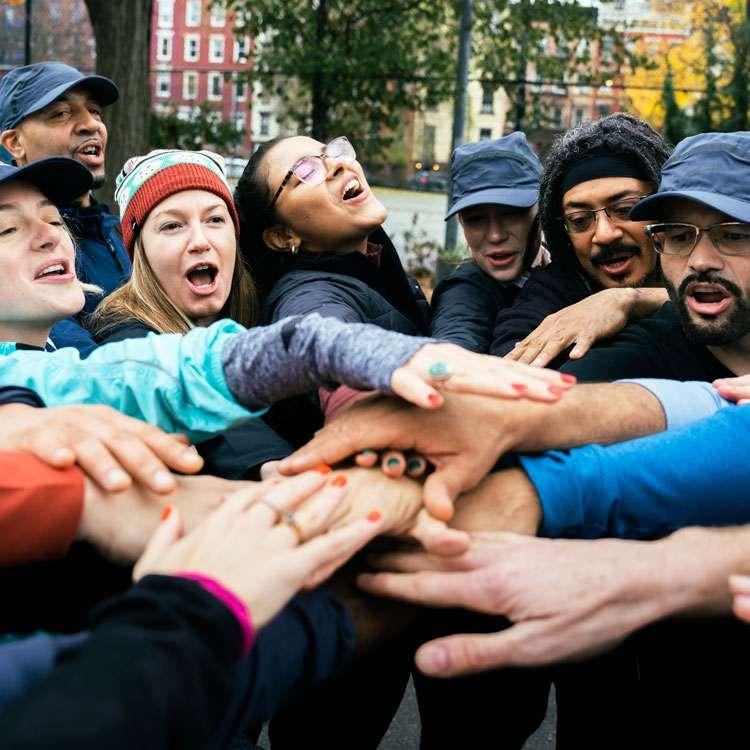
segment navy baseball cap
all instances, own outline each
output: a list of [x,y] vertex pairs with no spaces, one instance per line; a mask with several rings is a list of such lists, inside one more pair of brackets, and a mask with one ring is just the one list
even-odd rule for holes
[[452,197],[445,219],[471,206],[482,204],[498,204],[530,209],[538,200],[542,167],[538,158],[529,145],[523,132],[516,131],[500,139],[479,141],[459,146],[453,153],[451,162]]
[[119,91],[116,85],[108,78],[96,75],[86,76],[76,69],[64,63],[54,61],[37,63],[12,69],[0,79],[0,132],[16,127],[21,121],[57,100],[72,88],[81,87],[89,91],[103,107],[115,102],[119,96]]
[[33,185],[56,206],[67,206],[85,194],[91,189],[93,182],[93,177],[89,170],[77,161],[64,157],[51,157],[36,161],[22,167],[18,167],[0,162],[0,186],[12,182],[25,182]]
[[668,199],[675,198],[689,199],[725,214],[738,221],[750,222],[750,132],[742,131],[727,133],[704,133],[687,138],[680,142],[662,168],[661,181],[657,192],[636,204],[630,212],[630,218],[634,220],[664,219],[663,210]]

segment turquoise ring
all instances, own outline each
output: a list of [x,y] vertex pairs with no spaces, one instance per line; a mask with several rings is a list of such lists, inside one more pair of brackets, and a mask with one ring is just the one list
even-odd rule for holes
[[444,381],[450,379],[453,374],[449,366],[444,362],[438,361],[431,364],[428,369],[428,374],[433,381]]

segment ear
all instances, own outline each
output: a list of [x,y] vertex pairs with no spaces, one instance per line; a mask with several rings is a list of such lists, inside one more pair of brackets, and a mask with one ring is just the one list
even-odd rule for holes
[[291,252],[292,247],[299,247],[302,241],[300,236],[290,228],[278,224],[264,230],[262,237],[264,242],[269,249],[278,252]]
[[0,145],[4,147],[11,155],[16,162],[20,164],[24,159],[25,153],[25,149],[22,144],[19,130],[14,128],[0,132]]

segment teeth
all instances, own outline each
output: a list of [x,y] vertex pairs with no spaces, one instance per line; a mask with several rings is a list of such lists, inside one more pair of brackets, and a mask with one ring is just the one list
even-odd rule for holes
[[345,195],[350,191],[358,189],[360,186],[359,179],[353,178],[348,181],[344,187],[343,195]]
[[56,273],[64,273],[65,269],[62,264],[56,264],[43,269],[42,271],[38,276],[40,277],[51,274]]
[[211,267],[207,264],[204,264],[197,266],[193,269],[194,271],[201,270],[207,270]]

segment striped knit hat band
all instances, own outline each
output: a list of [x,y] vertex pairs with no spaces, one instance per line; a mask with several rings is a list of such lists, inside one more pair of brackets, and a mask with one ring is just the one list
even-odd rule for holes
[[172,195],[187,190],[205,190],[213,193],[225,201],[236,230],[239,233],[239,220],[228,184],[224,175],[222,157],[207,151],[196,152],[172,150],[168,151],[153,151],[146,155],[128,160],[116,180],[115,198],[120,208],[122,234],[124,243],[132,259],[135,239],[151,211],[161,202]]

